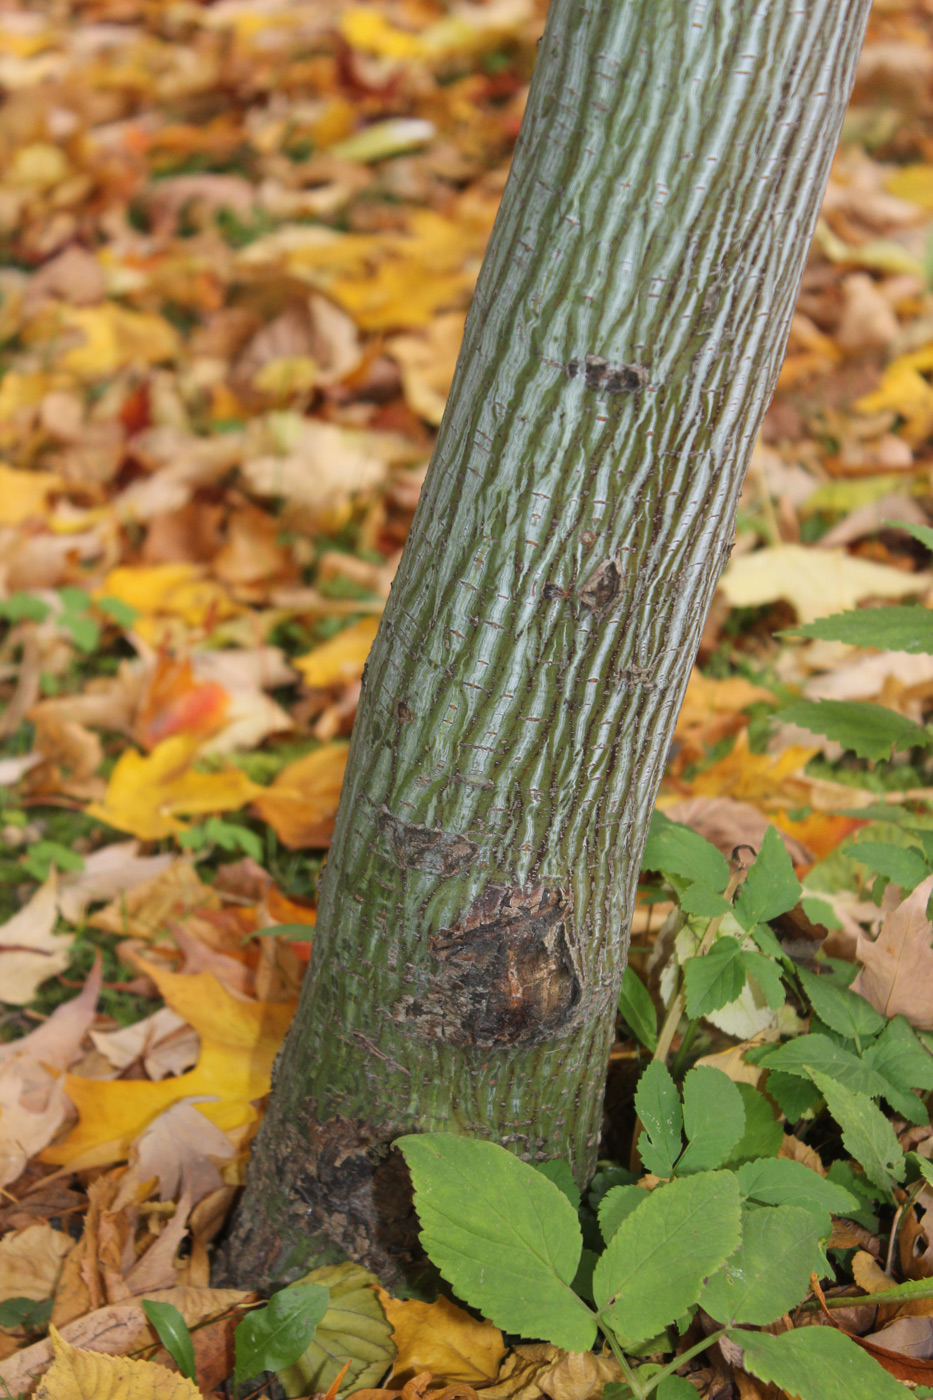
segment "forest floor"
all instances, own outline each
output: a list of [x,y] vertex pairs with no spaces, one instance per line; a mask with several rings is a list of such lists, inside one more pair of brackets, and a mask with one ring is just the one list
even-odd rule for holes
[[[193,1334],[197,1384],[208,1395],[232,1375],[234,1332],[252,1295],[210,1289],[210,1249],[233,1204],[314,936],[316,881],[330,840],[363,667],[410,526],[525,102],[544,6],[531,0],[445,6],[440,0],[216,0],[60,0],[5,5],[0,20],[0,662],[0,1382],[12,1396],[32,1390],[52,1357],[49,1323],[73,1347],[179,1367],[169,1322],[156,1327],[142,1300],[173,1304]],[[720,584],[676,732],[658,807],[727,855],[778,828],[803,896],[772,925],[783,957],[825,971],[926,1053],[933,1048],[933,929],[925,913],[933,879],[933,775],[930,760],[933,642],[902,621],[933,602],[933,35],[931,0],[878,0],[774,397],[740,502],[736,547]],[[605,1357],[522,1343],[445,1302],[378,1301],[352,1270],[339,1285],[356,1301],[360,1338],[314,1343],[288,1393],[379,1391],[510,1400],[594,1400],[622,1373]],[[770,1095],[780,1152],[848,1188],[874,1181],[829,1241],[838,1287],[868,1293],[933,1270],[933,1148],[923,1065],[884,1110],[908,1167],[884,1195],[858,1147],[792,1093]],[[699,935],[675,865],[643,887],[607,1107],[606,1159],[631,1164],[632,1092]],[[763,1087],[762,1068],[742,1052],[821,1029],[845,1054],[857,1043],[800,983],[776,1006],[743,971],[728,1001],[672,1029],[675,1077],[702,1058],[740,1084]],[[845,1323],[900,1381],[933,1385],[933,1299],[849,1312]],[[703,1399],[777,1395],[724,1343],[684,1363],[682,1379]],[[843,637],[815,626],[829,614],[889,609],[891,638],[876,621]],[[166,1400],[180,1380],[161,1371],[136,1382]]]

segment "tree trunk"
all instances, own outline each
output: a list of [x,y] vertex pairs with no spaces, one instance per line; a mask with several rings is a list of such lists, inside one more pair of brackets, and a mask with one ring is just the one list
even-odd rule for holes
[[737,497],[783,353],[796,293],[853,77],[870,0],[553,0],[509,181],[479,280],[448,405],[407,549],[369,661],[301,1005],[283,1051],[226,1259],[226,1275],[269,1284],[347,1254],[391,1278],[408,1265],[416,1240],[404,1169],[389,1145],[400,1133],[444,1129],[493,1137],[527,1159],[568,1158],[581,1184],[592,1171],[600,1135],[601,1099],[642,846],[672,733],[716,581],[731,546]]

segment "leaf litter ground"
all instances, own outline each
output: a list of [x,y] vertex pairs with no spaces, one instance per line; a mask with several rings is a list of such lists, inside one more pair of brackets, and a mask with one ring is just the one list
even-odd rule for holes
[[[3,11],[0,216],[0,980],[4,1001],[0,1061],[0,1377],[10,1391],[189,1388],[177,1371],[190,1329],[197,1385],[206,1394],[234,1374],[237,1324],[254,1297],[210,1288],[209,1251],[234,1198],[314,935],[316,878],[330,838],[364,663],[407,534],[523,108],[544,8],[533,0],[502,0],[450,12],[437,3],[156,7],[132,0]],[[694,1309],[682,1335],[668,1326],[639,1364],[658,1369],[692,1351],[657,1394],[762,1396],[836,1367],[842,1326],[891,1377],[931,1385],[933,1243],[929,1031],[933,1030],[933,819],[930,769],[933,401],[933,30],[923,5],[893,0],[876,8],[780,376],[741,501],[737,537],[679,719],[649,852],[611,1069],[606,1160],[581,1209],[584,1252],[652,1201],[646,1185],[686,1197],[721,1165],[701,1126],[715,1112],[736,1169],[743,1200],[829,1220],[825,1356],[795,1359],[796,1339],[820,1309],[784,1313],[743,1350],[727,1338],[704,1352],[697,1330],[730,1292],[722,1277],[701,1297],[683,1271],[673,1291]],[[363,1270],[327,1277],[331,1309],[301,1354],[274,1318],[253,1327],[290,1393],[590,1400],[622,1376],[614,1357],[518,1342],[446,1301],[377,1299]],[[914,1300],[840,1306],[833,1288],[873,1294],[916,1279]],[[744,886],[732,852],[761,852]],[[758,1289],[746,1325],[770,1315]]]

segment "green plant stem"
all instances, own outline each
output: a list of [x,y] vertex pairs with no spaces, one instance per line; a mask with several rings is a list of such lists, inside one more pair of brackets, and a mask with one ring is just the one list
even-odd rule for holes
[[682,1038],[681,1044],[672,1066],[672,1076],[676,1081],[681,1073],[699,1024],[699,1019],[694,1019],[689,1022]]
[[645,1390],[637,1379],[614,1335],[600,1320],[599,1325],[617,1361],[635,1400],[644,1400],[651,1388]]
[[[682,984],[671,1003],[661,1029],[652,1059],[665,1061],[685,1008],[685,995]],[[710,921],[693,957],[703,956],[713,944],[719,931],[724,915],[719,915]],[[637,1145],[642,1125],[640,1119],[636,1119],[633,1132],[630,1165],[631,1170],[636,1170]],[[730,879],[724,892],[724,898],[731,902],[741,878],[741,872],[735,872]],[[675,1067],[675,1072],[679,1070],[684,1049],[682,1044]],[[685,1043],[689,1035],[692,1039],[692,1028],[695,1023],[691,1023],[685,1035]]]
[[[933,1279],[910,1281],[925,1285],[915,1289],[908,1285],[902,1285],[862,1296],[849,1296],[827,1297],[824,1301],[826,1308],[830,1309],[868,1305],[878,1305],[895,1304],[933,1298]],[[798,1311],[815,1311],[823,1306],[818,1299],[811,1299],[799,1305]]]
[[694,1357],[718,1342],[726,1333],[728,1329],[724,1327],[704,1338],[686,1351],[677,1355],[666,1367],[653,1377],[645,1394],[649,1394],[665,1379]]

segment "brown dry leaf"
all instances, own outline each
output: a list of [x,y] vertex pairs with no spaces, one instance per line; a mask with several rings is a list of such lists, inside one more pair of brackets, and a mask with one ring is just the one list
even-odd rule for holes
[[511,1349],[504,1359],[494,1384],[482,1388],[483,1400],[539,1400],[544,1393],[539,1382],[564,1355],[559,1348],[547,1343],[518,1344]]
[[799,1162],[815,1171],[822,1177],[826,1177],[826,1170],[817,1152],[811,1147],[793,1135],[784,1134],[778,1156]]
[[0,926],[0,986],[3,990],[3,1001],[12,1005],[25,1005],[32,1000],[38,987],[50,977],[62,972],[68,965],[73,936],[54,934],[57,912],[57,881],[54,872],[22,909]]
[[172,859],[169,865],[127,891],[111,903],[91,916],[89,922],[92,927],[130,939],[157,940],[172,932],[175,925],[183,924],[190,934],[209,935],[211,925],[202,917],[205,912],[220,909],[221,901],[213,889],[201,882],[190,861],[183,859]]
[[141,1181],[155,1179],[158,1184],[158,1198],[162,1201],[172,1200],[184,1194],[193,1205],[224,1184],[217,1164],[228,1161],[235,1155],[235,1149],[228,1135],[198,1112],[194,1106],[194,1099],[172,1105],[145,1128],[131,1147],[131,1160]]
[[794,544],[783,544],[764,548],[731,560],[720,579],[719,587],[732,607],[759,606],[785,600],[793,606],[801,624],[857,607],[858,603],[868,598],[898,598],[928,590],[933,582],[931,574],[909,574],[890,567],[850,556],[844,550],[826,550]]
[[409,1379],[400,1390],[384,1388],[363,1388],[352,1392],[353,1400],[400,1400],[441,1400],[477,1400],[476,1392],[471,1385],[461,1382],[449,1385],[435,1384],[431,1371],[425,1371]]
[[66,922],[75,923],[81,919],[90,903],[109,901],[167,870],[173,863],[173,856],[169,853],[152,856],[139,856],[140,842],[126,841],[105,846],[85,856],[83,870],[68,872],[60,878],[58,894],[59,913]]
[[148,1077],[154,1081],[184,1072],[197,1062],[199,1047],[197,1034],[182,1017],[167,1007],[162,1007],[150,1016],[136,1023],[110,1031],[89,1031],[96,1048],[117,1073],[124,1070],[137,1061],[141,1061]]
[[397,1301],[381,1288],[376,1292],[392,1328],[397,1354],[392,1367],[392,1380],[406,1380],[426,1370],[445,1382],[465,1382],[476,1385],[493,1381],[506,1350],[500,1330],[487,1321],[478,1321],[444,1297],[431,1304],[415,1300]]
[[933,1357],[933,1317],[926,1315],[903,1315],[873,1332],[864,1335],[864,1341],[876,1344],[888,1350],[908,1357],[928,1360]]
[[83,1039],[94,1019],[102,975],[102,963],[99,955],[80,995],[56,1009],[45,1022],[23,1037],[0,1047],[0,1186],[16,1180],[25,1168],[29,1159],[48,1145],[64,1123],[71,1109],[59,1075],[80,1056]]
[[20,1296],[39,1301],[52,1296],[62,1269],[63,1262],[75,1243],[66,1233],[54,1229],[47,1221],[28,1226],[24,1229],[6,1234],[0,1240],[0,1301]]
[[932,875],[884,918],[877,938],[873,941],[863,935],[858,941],[857,956],[863,966],[852,985],[852,990],[863,996],[877,1010],[890,1018],[902,1013],[915,1027],[933,1030],[933,925],[926,915],[926,908],[933,891]]
[[280,840],[290,849],[328,846],[332,835],[348,752],[346,744],[333,743],[316,750],[284,768],[269,787],[260,792],[252,804],[259,815],[272,826]]
[[278,452],[261,451],[248,457],[242,468],[243,478],[250,490],[260,497],[279,496],[317,516],[345,509],[354,494],[373,490],[386,482],[389,466],[398,454],[392,440],[380,435],[345,429],[333,424],[282,413],[270,416],[272,443]]

